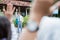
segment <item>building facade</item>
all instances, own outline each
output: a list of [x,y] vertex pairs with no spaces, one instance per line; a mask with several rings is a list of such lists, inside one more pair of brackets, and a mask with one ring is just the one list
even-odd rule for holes
[[[5,6],[5,10],[6,8],[6,4],[7,4],[11,1],[11,2],[16,8],[17,10],[18,8],[18,12],[19,11],[22,13],[27,14],[27,8],[30,8],[31,1],[29,0],[2,0],[0,2],[0,10],[2,11]],[[15,11],[16,11],[16,10],[15,10]]]

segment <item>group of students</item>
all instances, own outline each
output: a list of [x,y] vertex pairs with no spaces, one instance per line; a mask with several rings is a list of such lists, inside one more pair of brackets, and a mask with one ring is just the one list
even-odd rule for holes
[[[48,17],[53,14],[52,13],[55,9],[60,7],[60,1],[57,2],[54,4],[54,0],[33,0],[33,2],[32,2],[32,6],[31,5],[30,16],[29,16],[29,19],[25,28],[24,28],[24,31],[21,32],[20,34],[19,37],[17,36],[17,37],[14,36],[14,33],[16,36],[17,34],[15,34],[16,33],[16,31],[13,32],[12,27],[14,27],[13,23],[12,23],[12,20],[11,20],[15,9],[15,7],[13,7],[13,4],[9,3],[7,4],[7,10],[3,9],[3,12],[5,16],[4,17],[0,16],[0,40],[60,40],[60,18],[56,18],[56,17]],[[54,5],[53,4],[54,4]],[[53,6],[52,6],[53,5]],[[14,39],[13,38],[14,38]],[[18,38],[18,39],[17,39]]]

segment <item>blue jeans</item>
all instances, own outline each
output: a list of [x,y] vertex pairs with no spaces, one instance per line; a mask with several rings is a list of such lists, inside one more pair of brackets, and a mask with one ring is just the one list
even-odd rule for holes
[[22,22],[20,20],[18,23],[18,32],[19,34],[22,30]]

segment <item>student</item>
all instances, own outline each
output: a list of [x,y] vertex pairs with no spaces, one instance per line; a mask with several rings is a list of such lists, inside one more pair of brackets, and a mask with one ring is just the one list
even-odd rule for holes
[[[30,17],[29,20],[31,20],[31,21],[27,21],[30,22],[28,25],[28,27],[25,28],[25,31],[22,32],[22,34],[20,36],[19,40],[35,40],[37,34],[37,31],[35,30],[36,28],[39,27],[40,22],[43,16],[47,16],[47,15],[50,15],[50,13],[49,13],[49,8],[50,8],[50,6],[52,6],[53,3],[53,0],[35,0],[33,1],[31,10],[30,10]],[[35,28],[33,31],[31,29],[32,29],[32,27]],[[30,24],[32,24],[32,27],[31,26]],[[37,25],[35,26],[35,25]],[[31,22],[32,21],[32,22]],[[36,26],[37,26],[37,27]],[[35,27],[36,27],[36,28]],[[32,32],[31,31],[32,31]]]
[[11,27],[10,22],[6,17],[0,16],[0,40],[11,40]]
[[[37,34],[37,39],[35,40],[60,40],[60,30],[59,32],[60,28],[60,18],[54,17],[50,17],[46,16],[42,18],[40,23],[39,26],[39,30]],[[59,0],[56,4],[55,2],[55,5],[51,6],[50,11],[52,12],[56,9],[60,7],[60,2]]]
[[15,8],[14,6],[13,8],[13,3],[12,5],[10,1],[7,5],[7,9],[5,10],[4,8],[3,11],[4,15],[7,17],[11,24],[11,26],[12,36],[11,40],[17,40],[18,35],[17,30],[14,25],[12,21],[13,19],[12,18]]
[[16,24],[18,27],[18,32],[19,34],[22,30],[22,25],[23,17],[19,14],[21,13],[18,13],[16,19]]
[[[53,8],[50,8],[53,5],[54,2],[54,0],[34,0],[34,2],[32,3],[33,5],[32,5],[31,11],[30,11],[30,19],[29,19],[30,21],[28,21],[29,24],[28,24],[28,27],[25,28],[25,31],[22,32],[22,34],[20,35],[20,39],[19,40],[60,40],[59,38],[60,32],[58,31],[60,29],[60,25],[59,25],[60,23],[59,23],[60,21],[59,20],[60,20],[59,18],[50,17],[52,18],[48,17],[48,15],[51,15],[51,12],[54,11],[56,8],[56,6],[59,7],[60,2],[57,2]],[[39,27],[39,30],[38,31],[36,31],[36,28]],[[52,35],[54,35],[54,36],[51,36],[51,34],[50,33],[52,33]],[[31,27],[31,25],[33,26]],[[52,32],[54,32],[53,34]],[[51,37],[52,39],[50,39]],[[36,24],[38,24],[36,25]],[[59,26],[57,27],[57,26]],[[45,27],[47,27],[45,28]],[[51,28],[49,29],[49,28]],[[49,32],[49,31],[51,31]],[[46,16],[47,16],[47,17]],[[29,22],[30,22],[30,23]],[[55,25],[55,26],[54,26]],[[55,27],[55,28],[54,27]],[[54,29],[53,29],[54,28]],[[52,29],[52,30],[51,29]],[[56,29],[56,30],[55,29]],[[58,30],[57,30],[58,29]],[[33,30],[33,31],[32,30]],[[48,32],[47,31],[48,31]],[[46,34],[47,33],[47,34]],[[45,34],[46,34],[46,35]],[[55,36],[55,37],[54,37]]]

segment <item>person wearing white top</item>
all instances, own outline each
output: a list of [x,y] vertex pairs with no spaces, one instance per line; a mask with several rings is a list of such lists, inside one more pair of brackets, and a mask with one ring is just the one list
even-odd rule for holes
[[12,17],[15,9],[15,7],[13,7],[13,6],[10,1],[7,5],[7,10],[3,9],[3,12],[6,17],[7,17],[11,24],[11,29],[12,33],[11,40],[17,40],[18,36],[18,34],[16,30],[17,30],[14,25],[12,21]]
[[37,40],[60,40],[60,18],[53,17],[49,17],[45,16],[46,17],[43,17],[40,23],[38,32],[37,33]]
[[[51,15],[53,11],[58,7],[60,6],[60,1],[55,4],[55,5],[53,5],[54,0],[34,0],[32,4],[32,7],[30,12],[30,19],[29,20],[33,21],[33,22],[27,21],[31,23],[28,24],[28,27],[25,28],[26,30],[22,32],[22,34],[20,36],[19,40],[56,40],[57,39],[57,40],[60,40],[59,38],[60,32],[58,31],[60,29],[60,25],[59,25],[60,23],[59,23],[60,21],[59,21],[60,19],[59,18],[54,18],[54,17],[52,17],[50,18],[50,17],[45,17],[45,16]],[[36,28],[39,27],[39,30],[38,30],[37,31],[35,30]],[[36,27],[36,25],[35,25],[37,23],[38,26]],[[46,32],[48,33],[46,34]],[[54,37],[53,37],[54,34]],[[43,20],[41,21],[41,20]],[[57,21],[55,22],[55,21]],[[31,26],[32,25],[32,27]],[[56,26],[54,27],[54,26]],[[59,26],[57,27],[57,26]],[[40,28],[40,27],[42,27]],[[45,28],[45,27],[47,27]],[[53,33],[53,32],[55,32]],[[52,5],[53,5],[53,6]],[[52,6],[52,7],[51,7]],[[49,10],[49,11],[48,10]],[[34,27],[35,26],[35,27]],[[56,29],[56,30],[55,30]],[[58,29],[58,30],[57,29]],[[56,34],[56,35],[55,35]],[[51,39],[50,39],[51,38]]]

